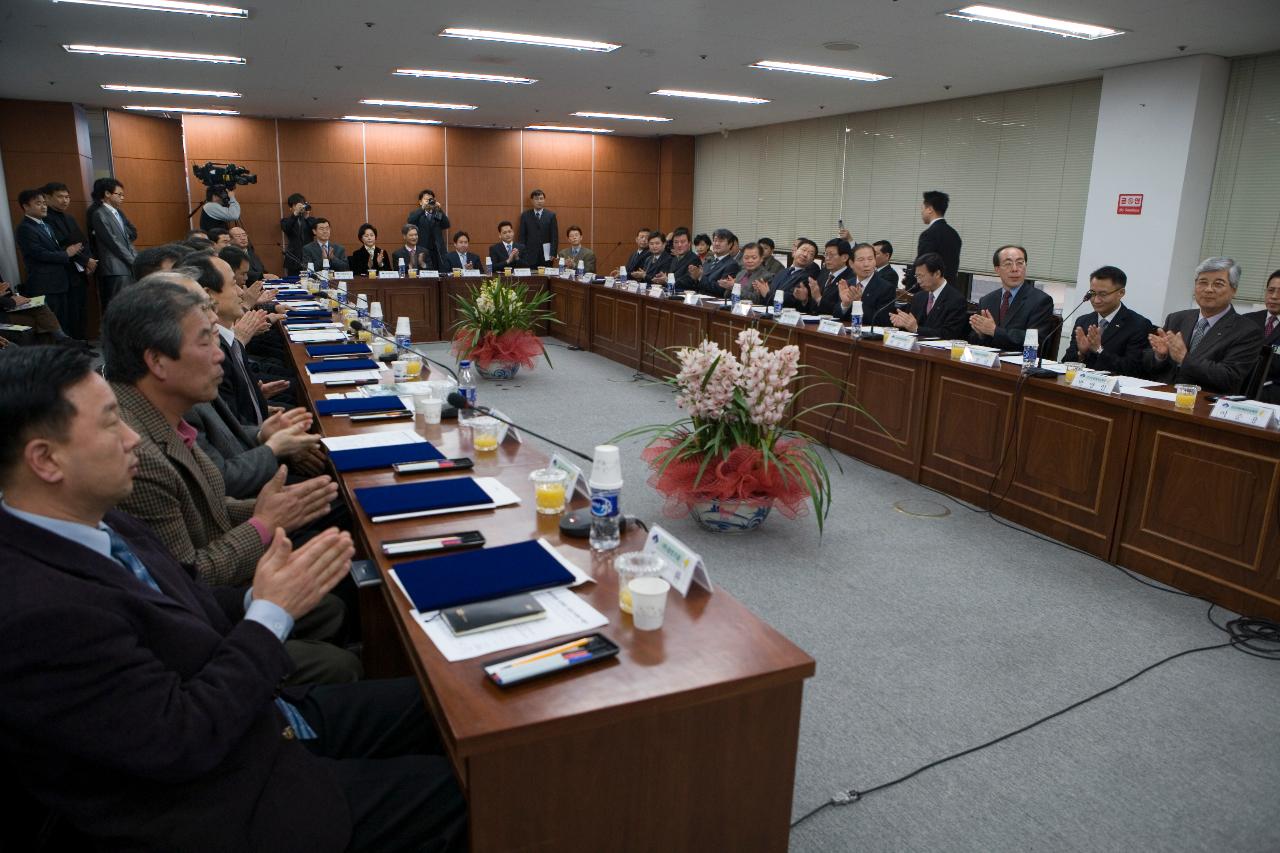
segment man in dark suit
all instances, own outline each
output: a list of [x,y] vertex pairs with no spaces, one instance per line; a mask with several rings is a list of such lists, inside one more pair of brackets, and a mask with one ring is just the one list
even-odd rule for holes
[[545,208],[546,194],[540,189],[534,189],[529,196],[533,207],[522,212],[519,221],[519,233],[516,241],[527,248],[525,262],[532,267],[545,266],[554,261],[559,247],[559,231],[556,213]]
[[1270,356],[1260,360],[1259,366],[1255,370],[1264,375],[1257,376],[1250,390],[1256,389],[1255,396],[1265,402],[1280,403],[1280,270],[1275,270],[1268,279],[1264,297],[1266,307],[1262,310],[1248,313],[1245,317],[1253,320],[1263,327],[1263,345],[1271,350]]
[[[648,284],[661,283],[665,282],[665,274],[669,271],[673,258],[665,249],[665,237],[659,232],[653,232],[649,239],[648,253],[642,265],[630,275],[632,280]],[[664,276],[661,282],[657,280],[660,275]]]
[[851,249],[848,242],[841,238],[833,238],[827,242],[824,248],[824,268],[818,277],[809,279],[793,289],[793,305],[787,305],[784,299],[784,307],[795,307],[803,313],[830,316],[842,314],[842,293],[850,294],[849,283],[854,274],[849,265]]
[[[293,193],[288,197],[287,204],[290,209],[290,215],[282,218],[280,222],[281,231],[285,234],[284,267],[287,275],[297,275],[305,268],[304,247],[312,242],[317,219],[309,215],[311,207],[301,193]],[[317,262],[316,269],[322,268]]]
[[936,253],[930,253],[914,260],[912,267],[920,291],[913,296],[909,312],[898,310],[891,315],[890,322],[895,327],[916,333],[922,338],[940,338],[946,340],[963,339],[968,333],[967,305],[964,295],[946,281],[943,259]]
[[111,509],[132,492],[139,435],[121,420],[110,388],[82,355],[62,348],[34,347],[0,352],[0,431],[10,439],[0,451],[0,560],[6,568],[0,575],[0,638],[8,650],[0,663],[0,764],[69,836],[57,849],[370,851],[396,849],[465,849],[465,806],[413,680],[280,690],[292,664],[281,642],[296,617],[310,609],[347,573],[354,548],[349,535],[330,529],[295,550],[281,530],[256,566],[248,609],[199,583],[141,523]]
[[818,251],[817,244],[807,238],[799,238],[793,248],[791,265],[774,275],[770,281],[768,292],[761,297],[753,298],[755,302],[772,306],[779,291],[784,294],[783,307],[798,307],[799,288],[805,288],[805,294],[807,298],[807,282],[813,272],[811,265]]
[[123,184],[113,178],[100,178],[95,181],[93,192],[93,202],[87,213],[87,229],[93,253],[99,260],[99,268],[96,275],[101,308],[104,313],[111,299],[132,281],[132,265],[137,253],[133,244],[139,234],[120,208],[126,196]]
[[1000,289],[984,296],[979,304],[979,312],[970,317],[970,338],[971,343],[994,346],[1002,350],[1022,350],[1027,329],[1037,328],[1040,345],[1045,345],[1057,322],[1053,313],[1053,300],[1049,295],[1026,283],[1027,253],[1022,246],[1006,245],[997,249],[993,255],[993,263],[1002,285]]
[[410,224],[406,224],[401,228],[404,242],[402,247],[393,252],[391,261],[393,269],[399,269],[402,262],[406,270],[433,270],[437,268],[434,264],[432,253],[420,244],[420,227]]
[[267,272],[263,263],[251,242],[246,230],[242,226],[236,225],[229,229],[229,234],[232,246],[237,248],[244,252],[249,259],[249,268],[246,280],[247,285],[252,285],[258,281],[277,278],[272,274]]
[[1239,284],[1240,268],[1232,258],[1212,257],[1204,260],[1195,270],[1194,298],[1198,308],[1174,312],[1167,317],[1163,326],[1149,335],[1150,350],[1144,352],[1143,365],[1148,378],[1171,384],[1179,383],[1196,384],[1208,393],[1236,394],[1242,391],[1259,358],[1263,341],[1263,328],[1236,312],[1231,304]]
[[676,291],[693,290],[697,289],[697,282],[690,273],[690,267],[700,267],[701,261],[692,249],[690,231],[684,227],[679,227],[672,234],[672,251],[671,260],[667,269],[655,276],[654,282]]
[[73,259],[74,269],[70,274],[70,287],[68,291],[67,321],[64,325],[67,332],[73,338],[85,340],[87,336],[86,318],[88,285],[86,276],[94,273],[98,263],[88,248],[88,241],[77,221],[68,212],[72,200],[69,186],[59,182],[51,182],[42,187],[48,207],[46,222],[63,248],[78,244],[83,248]]
[[301,463],[309,464],[308,477],[322,471],[325,459],[319,448],[320,435],[309,432],[312,419],[306,408],[299,407],[272,415],[256,430],[245,426],[219,396],[210,401],[198,404],[184,414],[183,419],[197,431],[196,443],[223,476],[227,496],[239,499],[252,499],[276,475],[281,464],[290,464],[291,474],[287,482],[292,481],[294,468]]
[[516,268],[524,266],[527,262],[526,255],[526,247],[514,240],[515,231],[510,221],[504,220],[498,223],[499,242],[491,245],[489,249],[489,258],[492,263],[492,269],[495,274],[501,274],[506,267]]
[[1079,318],[1075,323],[1070,343],[1062,360],[1066,362],[1079,362],[1094,370],[1103,370],[1116,374],[1139,377],[1143,375],[1143,354],[1150,347],[1148,337],[1154,328],[1148,319],[1122,304],[1128,276],[1115,266],[1103,266],[1091,274],[1089,296],[1094,311]]
[[738,239],[734,233],[725,228],[717,228],[712,233],[711,256],[704,261],[699,282],[699,290],[705,294],[721,297],[727,296],[741,267],[736,257]]
[[313,220],[314,241],[307,244],[302,248],[303,262],[312,264],[317,272],[327,268],[333,271],[348,271],[349,264],[344,247],[337,243],[331,242],[331,224],[326,218],[318,217]]
[[479,256],[469,251],[469,234],[464,231],[458,231],[453,235],[454,250],[448,253],[444,259],[444,265],[440,268],[442,273],[449,272],[455,269],[467,270],[472,269],[478,270],[482,268],[482,263]]
[[875,250],[871,244],[859,243],[853,247],[850,264],[855,275],[849,286],[851,292],[842,296],[844,310],[842,317],[851,317],[851,301],[861,300],[863,326],[887,326],[898,294],[896,287],[887,280],[877,275],[875,269]]
[[648,228],[639,228],[635,237],[636,249],[629,257],[625,265],[628,276],[642,265],[648,254],[648,240],[652,230]]
[[[927,228],[919,235],[916,256],[918,257],[929,252],[937,253],[943,258],[947,281],[952,282],[957,280],[962,241],[956,230],[947,223],[944,218],[949,205],[949,197],[946,193],[934,190],[923,193],[921,217]],[[903,282],[909,290],[914,290],[914,271],[908,268],[903,275]]]
[[421,191],[418,198],[419,207],[408,214],[407,223],[418,228],[418,245],[427,251],[432,265],[426,269],[443,269],[442,262],[444,256],[447,252],[445,236],[451,223],[447,215],[436,201],[434,190],[428,188]]
[[75,272],[74,259],[83,247],[80,243],[62,247],[46,220],[47,214],[46,198],[41,190],[27,189],[20,192],[18,198],[19,204],[23,209],[24,217],[16,228],[15,239],[26,268],[27,276],[23,288],[27,297],[44,295],[46,306],[56,315],[64,331],[67,327],[69,306],[68,294],[71,286],[71,275]]
[[891,265],[891,261],[894,249],[891,243],[887,240],[878,240],[872,244],[875,251],[876,274],[890,282],[896,291],[900,281],[899,274]]

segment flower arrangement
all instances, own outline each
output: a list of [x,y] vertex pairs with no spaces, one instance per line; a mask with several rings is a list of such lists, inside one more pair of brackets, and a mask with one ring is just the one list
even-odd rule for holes
[[[789,414],[801,368],[799,348],[792,344],[773,351],[765,346],[757,328],[741,330],[737,338],[738,356],[710,341],[676,351],[677,373],[665,382],[677,391],[677,403],[688,416],[672,424],[644,426],[624,433],[618,439],[639,435],[652,435],[642,455],[653,473],[648,483],[667,497],[666,514],[675,517],[708,503],[722,516],[740,515],[743,507],[753,508],[746,526],[757,527],[772,506],[791,519],[803,510],[806,499],[812,504],[820,531],[830,508],[831,480],[813,438],[789,426],[795,419],[822,405],[849,405],[828,403]],[[707,520],[707,510],[694,516],[712,529],[730,529]]]
[[546,290],[530,295],[528,286],[507,284],[496,278],[482,282],[478,287],[469,287],[469,294],[457,296],[459,320],[455,323],[452,349],[456,358],[472,360],[482,371],[497,363],[509,363],[532,369],[539,354],[551,362],[544,346],[533,330],[540,323],[553,317],[553,313],[544,307],[553,296]]

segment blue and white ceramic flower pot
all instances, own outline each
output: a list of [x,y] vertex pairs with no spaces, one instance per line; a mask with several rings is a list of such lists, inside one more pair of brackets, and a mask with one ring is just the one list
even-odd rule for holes
[[744,533],[758,528],[768,516],[772,508],[772,504],[756,505],[736,501],[722,503],[716,500],[690,502],[689,507],[690,516],[704,528],[710,531],[720,533]]
[[476,364],[477,371],[482,378],[493,380],[509,380],[515,378],[521,365],[517,362],[501,361],[494,360],[486,367]]

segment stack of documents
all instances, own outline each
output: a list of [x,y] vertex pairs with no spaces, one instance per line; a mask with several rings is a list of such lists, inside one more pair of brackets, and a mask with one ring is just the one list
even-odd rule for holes
[[319,358],[327,359],[337,357],[371,356],[373,352],[367,343],[350,343],[348,344],[325,344],[309,345],[305,348],[307,356],[314,359]]
[[439,460],[446,458],[435,446],[416,433],[408,430],[396,430],[363,433],[347,436],[325,438],[321,440],[329,451],[330,459],[337,471],[341,472],[382,468],[402,463]]
[[357,501],[373,523],[436,515],[490,509],[521,502],[518,497],[495,478],[475,478],[463,477],[356,489],[354,493]]
[[404,411],[408,408],[398,396],[385,396],[383,397],[347,397],[339,399],[328,399],[316,401],[316,412],[321,415],[342,416],[371,413]]

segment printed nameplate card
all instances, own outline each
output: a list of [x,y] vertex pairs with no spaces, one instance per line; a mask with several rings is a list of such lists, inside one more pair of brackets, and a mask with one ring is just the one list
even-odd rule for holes
[[798,326],[801,321],[801,316],[799,310],[792,308],[784,308],[777,320],[778,324],[789,326]]
[[336,280],[342,281],[343,280],[354,280],[354,273],[350,271],[340,271],[332,273],[332,277]]
[[696,582],[710,593],[714,591],[706,568],[701,557],[656,523],[650,529],[642,552],[653,554],[661,558],[665,564],[662,576],[685,598],[692,583]]
[[533,271],[532,268],[516,268],[513,273],[515,277],[529,277],[533,275]]
[[1071,387],[1108,395],[1116,393],[1121,377],[1093,371],[1079,371],[1071,383]]
[[972,364],[985,367],[995,367],[999,354],[998,350],[982,349],[976,349],[972,347],[966,346],[960,360],[963,363]]
[[752,303],[745,301],[740,301],[739,303],[733,306],[731,313],[735,316],[751,316],[751,311]]
[[590,499],[590,494],[586,479],[581,468],[558,453],[553,453],[548,463],[548,467],[565,472],[569,479],[567,486],[567,492],[580,494],[585,498]]
[[483,276],[483,272],[481,270],[471,269],[464,269],[462,272],[462,277],[467,278],[478,278]]
[[1236,401],[1219,399],[1215,404],[1210,413],[1210,417],[1260,428],[1266,428],[1271,424],[1275,410],[1268,406],[1250,401]]
[[700,301],[696,291],[685,291],[684,296],[683,303],[687,305],[698,305]]
[[887,347],[903,350],[913,350],[917,341],[917,335],[900,330],[891,332],[884,342]]
[[817,331],[822,333],[838,335],[842,334],[844,328],[842,322],[833,318],[823,318],[818,322]]
[[378,278],[383,279],[395,279],[400,277],[399,271],[378,271]]

